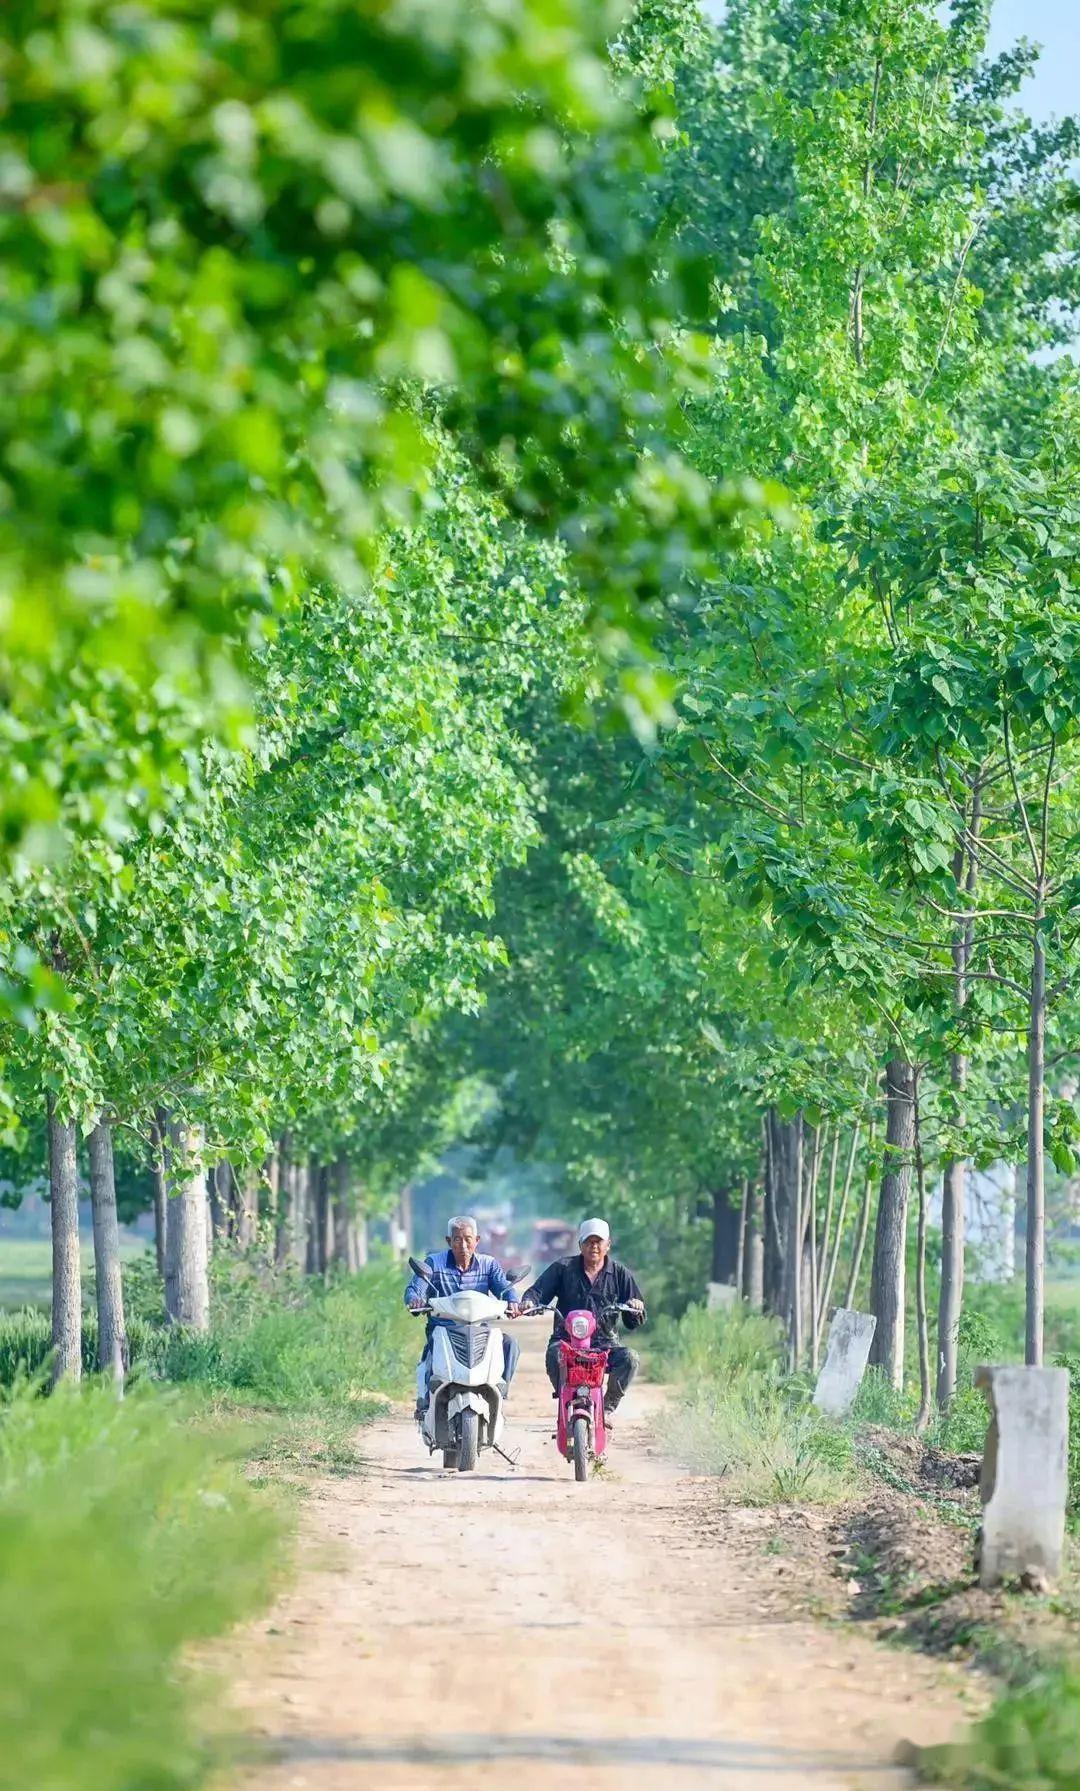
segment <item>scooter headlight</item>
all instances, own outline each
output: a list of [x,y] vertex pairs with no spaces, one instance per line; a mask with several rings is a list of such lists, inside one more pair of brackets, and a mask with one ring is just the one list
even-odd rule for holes
[[570,1321],[570,1331],[575,1340],[582,1341],[588,1338],[592,1327],[588,1317],[583,1314],[577,1314]]

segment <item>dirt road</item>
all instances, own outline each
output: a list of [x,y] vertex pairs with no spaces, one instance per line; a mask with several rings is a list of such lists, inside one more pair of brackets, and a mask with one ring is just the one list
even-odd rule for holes
[[699,1518],[711,1491],[664,1461],[650,1446],[649,1417],[662,1395],[636,1386],[619,1422],[609,1473],[576,1487],[550,1443],[550,1401],[533,1330],[511,1408],[521,1457],[516,1473],[483,1455],[479,1472],[465,1477],[430,1467],[404,1408],[364,1435],[365,1475],[322,1483],[306,1506],[301,1578],[272,1614],[238,1639],[228,1665],[241,1718],[271,1750],[275,1763],[248,1772],[242,1791],[461,1791],[501,1779],[525,1791],[624,1791],[635,1770],[657,1791],[794,1791],[866,1791],[910,1782],[890,1761],[899,1739],[943,1740],[962,1715],[957,1688],[937,1667],[804,1617],[784,1621],[763,1598],[769,1564],[730,1555],[706,1535]]

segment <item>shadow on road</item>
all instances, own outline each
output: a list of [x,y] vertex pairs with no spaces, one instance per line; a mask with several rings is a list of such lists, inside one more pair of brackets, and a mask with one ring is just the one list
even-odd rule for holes
[[844,1756],[729,1740],[661,1737],[594,1737],[497,1735],[445,1735],[437,1742],[420,1740],[389,1743],[292,1737],[261,1737],[262,1742],[278,1760],[296,1765],[320,1763],[395,1766],[455,1766],[501,1762],[549,1761],[556,1766],[595,1765],[658,1768],[729,1769],[743,1775],[756,1772],[803,1777],[847,1772],[872,1773],[886,1780],[898,1777],[898,1768]]

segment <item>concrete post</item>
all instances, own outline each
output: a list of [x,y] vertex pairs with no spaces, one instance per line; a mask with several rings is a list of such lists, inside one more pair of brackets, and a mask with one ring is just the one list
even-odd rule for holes
[[813,1403],[829,1416],[844,1416],[855,1401],[864,1374],[877,1322],[875,1316],[841,1308],[834,1314],[829,1331],[826,1356],[815,1390]]
[[986,1392],[991,1412],[981,1477],[983,1520],[979,1559],[980,1584],[987,1588],[1010,1578],[1020,1578],[1030,1590],[1041,1590],[1061,1574],[1067,1489],[1069,1411],[1068,1371],[1058,1368],[983,1365],[975,1371],[975,1385]]
[[737,1297],[737,1290],[733,1284],[710,1281],[707,1285],[707,1294],[706,1305],[709,1312],[730,1310],[734,1307]]

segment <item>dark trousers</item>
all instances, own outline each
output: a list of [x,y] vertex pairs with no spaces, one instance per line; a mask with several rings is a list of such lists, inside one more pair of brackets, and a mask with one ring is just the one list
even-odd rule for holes
[[[609,1352],[607,1385],[605,1392],[605,1405],[610,1410],[617,1408],[638,1371],[639,1359],[635,1352],[624,1346],[616,1346]],[[546,1371],[554,1391],[558,1392],[559,1372],[559,1341],[553,1338],[547,1348],[545,1362]]]

